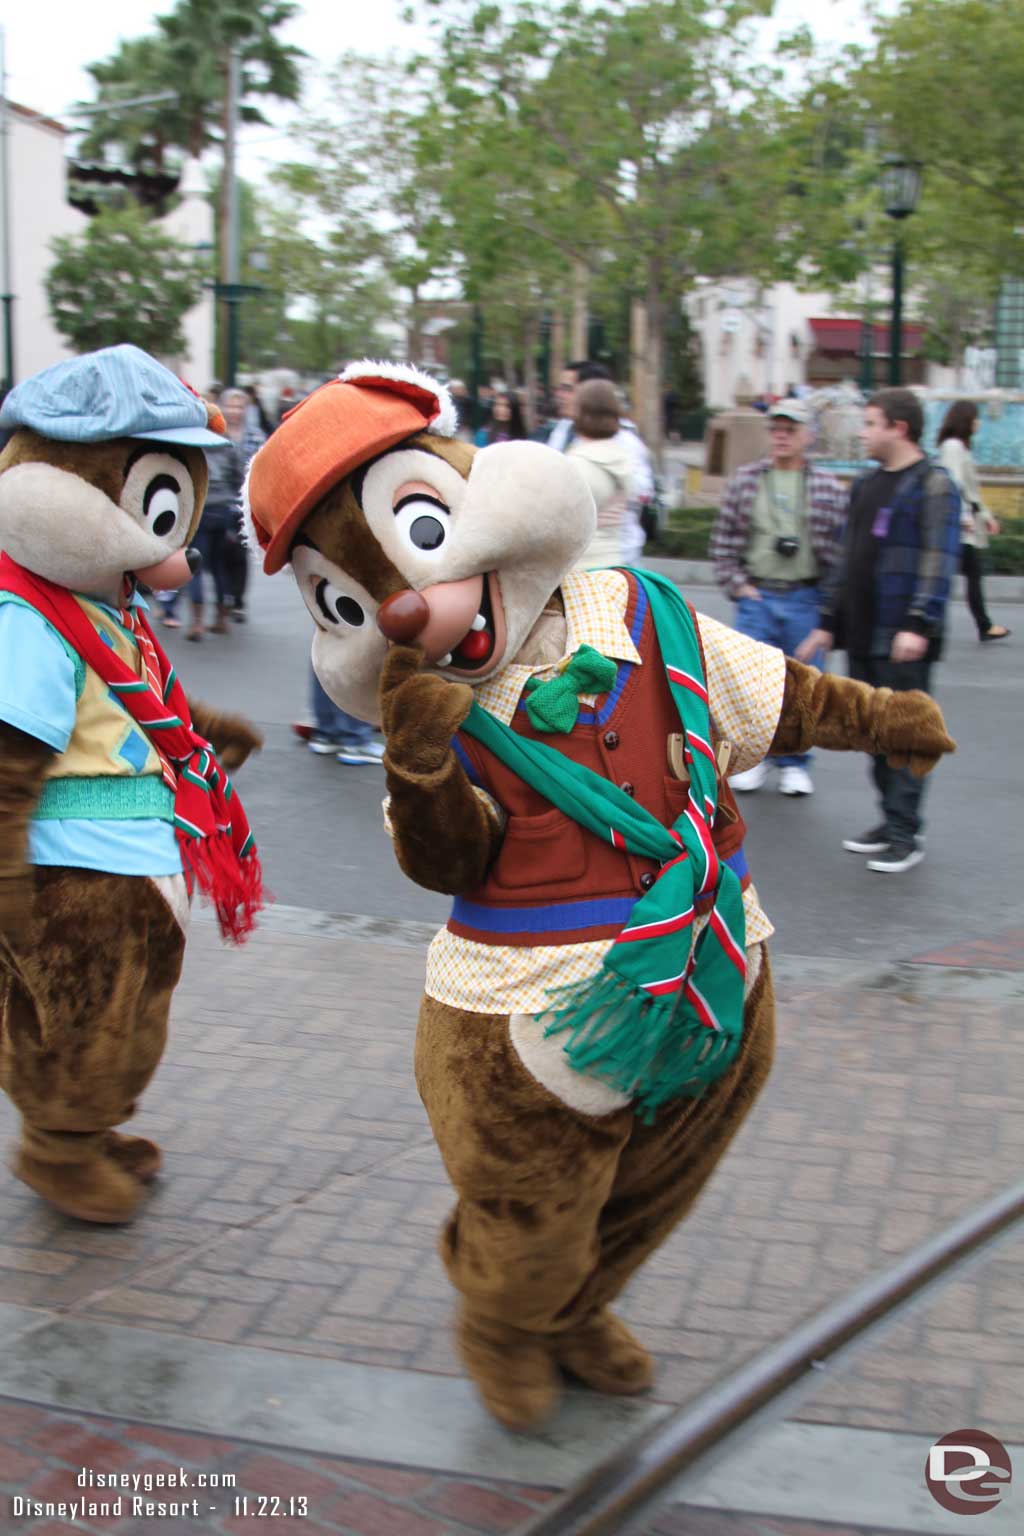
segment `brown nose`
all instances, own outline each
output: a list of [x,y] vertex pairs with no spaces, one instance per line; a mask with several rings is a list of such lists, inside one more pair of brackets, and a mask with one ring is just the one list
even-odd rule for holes
[[417,592],[407,589],[393,594],[382,603],[378,611],[377,620],[378,627],[388,640],[399,643],[407,643],[416,639],[426,626],[430,616],[430,610],[426,600]]

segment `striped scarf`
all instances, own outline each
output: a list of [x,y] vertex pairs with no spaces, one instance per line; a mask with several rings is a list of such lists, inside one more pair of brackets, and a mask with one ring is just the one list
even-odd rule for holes
[[121,611],[121,623],[136,637],[146,674],[140,679],[103,640],[70,591],[24,569],[5,554],[0,556],[0,588],[22,598],[53,626],[111,690],[152,743],[160,759],[164,781],[174,793],[174,822],[189,895],[196,888],[214,904],[223,936],[240,944],[253,929],[255,915],[262,905],[262,871],[245,812],[227,774],[216,762],[211,745],[193,729],[186,694],[143,614],[129,607]]
[[[690,774],[689,803],[670,829],[622,790],[549,746],[521,736],[474,703],[462,727],[573,820],[621,850],[662,865],[653,887],[635,904],[628,923],[610,949],[597,976],[553,991],[546,1035],[567,1034],[566,1053],[572,1066],[634,1097],[641,1115],[650,1121],[663,1103],[678,1096],[699,1097],[735,1060],[742,1035],[745,973],[745,919],[739,879],[716,855],[711,832],[717,806],[717,775],[699,641],[692,615],[674,584],[650,572],[632,571],[647,593],[670,689],[684,732],[684,758]],[[693,943],[696,900],[714,895],[709,923]]]

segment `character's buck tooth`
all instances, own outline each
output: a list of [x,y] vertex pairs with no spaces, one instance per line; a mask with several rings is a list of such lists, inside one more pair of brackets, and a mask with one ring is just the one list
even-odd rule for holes
[[436,665],[439,667],[446,667],[451,665],[453,660],[452,652],[448,652],[437,661]]
[[481,631],[485,629],[487,623],[486,619],[482,613],[478,613],[472,622],[471,629],[474,631]]

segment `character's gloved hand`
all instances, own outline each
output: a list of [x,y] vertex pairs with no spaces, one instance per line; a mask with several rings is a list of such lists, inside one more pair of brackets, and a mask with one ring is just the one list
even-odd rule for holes
[[194,727],[213,747],[218,760],[226,771],[233,772],[245,762],[252,752],[260,750],[265,742],[262,734],[244,717],[215,710],[199,701],[190,700],[189,705]]
[[769,753],[775,755],[805,753],[815,746],[833,750],[855,750],[884,755],[894,768],[908,767],[919,778],[930,772],[943,754],[954,752],[957,745],[947,733],[940,707],[922,691],[895,692],[887,688],[872,688],[858,681],[820,672],[787,657],[785,689],[781,712]]
[[889,764],[895,769],[908,768],[916,777],[923,777],[932,771],[942,755],[956,751],[956,742],[948,735],[941,710],[930,696],[921,691],[895,692],[881,688],[876,693],[877,707],[876,750],[885,754]]
[[218,759],[224,768],[230,772],[244,764],[252,752],[261,750],[265,738],[243,717],[225,716],[226,728],[221,735],[219,744],[215,743]]
[[382,670],[379,689],[380,715],[386,739],[387,762],[400,772],[418,777],[435,773],[443,766],[450,751],[452,738],[468,714],[473,702],[473,691],[467,684],[450,682],[439,676],[422,670],[425,659],[422,649],[416,645],[396,644],[389,649]]

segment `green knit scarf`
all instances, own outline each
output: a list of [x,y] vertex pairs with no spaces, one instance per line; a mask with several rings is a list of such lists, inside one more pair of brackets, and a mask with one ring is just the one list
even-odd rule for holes
[[[736,1057],[742,1035],[745,969],[745,919],[738,876],[717,858],[711,832],[717,804],[717,778],[699,642],[690,610],[674,585],[652,572],[632,571],[648,598],[671,692],[684,732],[684,757],[690,776],[689,803],[670,829],[619,788],[548,745],[525,738],[474,703],[462,728],[573,820],[621,850],[661,863],[661,870],[649,892],[637,901],[626,927],[612,945],[597,976],[553,991],[546,1035],[567,1034],[565,1049],[571,1066],[633,1097],[643,1118],[650,1121],[663,1103],[680,1096],[698,1097],[727,1070]],[[713,892],[711,919],[693,944],[694,902]]]

